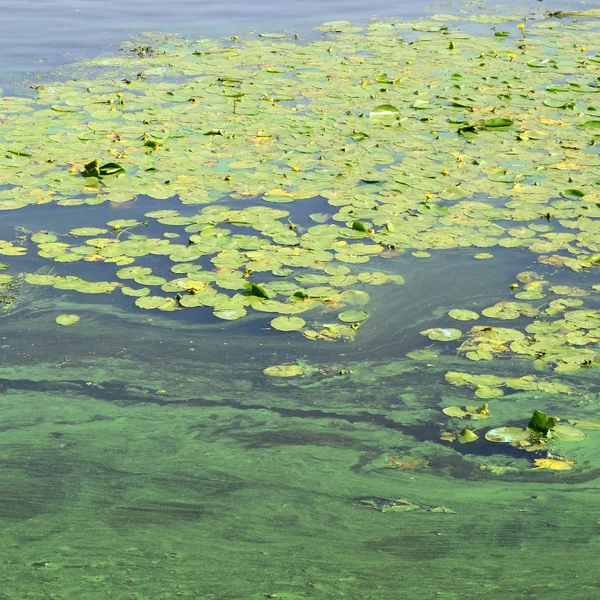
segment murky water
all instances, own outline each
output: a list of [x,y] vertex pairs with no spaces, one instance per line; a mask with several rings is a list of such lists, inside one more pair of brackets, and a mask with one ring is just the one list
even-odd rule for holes
[[[195,215],[200,207],[141,195],[133,202],[70,206],[39,204],[1,213],[0,239],[16,240],[28,253],[5,257],[15,278],[0,296],[0,599],[92,598],[297,599],[530,598],[589,600],[598,592],[597,559],[600,543],[598,513],[598,422],[594,420],[584,443],[559,443],[549,448],[576,461],[573,470],[532,469],[534,459],[548,456],[548,447],[532,452],[516,445],[456,441],[465,422],[446,418],[440,408],[483,404],[470,387],[449,386],[446,373],[502,374],[504,395],[493,407],[491,426],[524,426],[536,407],[574,419],[597,419],[598,385],[594,369],[580,370],[570,391],[527,387],[532,380],[554,382],[552,371],[532,371],[530,359],[508,357],[508,350],[491,361],[468,361],[454,341],[449,352],[419,333],[426,328],[448,328],[448,311],[459,306],[480,312],[508,294],[517,273],[534,269],[557,285],[592,285],[598,282],[594,271],[577,273],[539,262],[525,247],[495,247],[490,260],[473,260],[484,248],[453,248],[427,258],[394,248],[371,260],[371,270],[405,277],[405,285],[370,286],[369,319],[351,342],[314,341],[269,327],[274,314],[255,311],[250,318],[226,322],[207,311],[142,311],[124,294],[89,295],[28,283],[18,272],[71,276],[100,281],[115,279],[113,264],[101,262],[54,263],[39,255],[31,234],[42,231],[62,232],[123,218],[141,222],[148,212],[176,207],[183,216]],[[338,19],[367,22],[371,16],[395,15],[407,19],[424,14],[425,3],[294,2],[216,3],[86,2],[3,2],[0,24],[0,76],[13,93],[39,69],[45,80],[53,67],[86,56],[115,53],[117,44],[146,30],[203,37],[232,36],[250,30],[305,32],[322,21]],[[331,208],[322,196],[283,207],[290,210],[290,226],[302,230],[314,224],[307,216]],[[148,236],[181,235],[182,227],[151,221],[136,231]],[[288,363],[303,366],[302,377],[266,377],[265,368]],[[167,276],[172,263],[160,254],[148,259],[155,275]],[[61,313],[80,313],[82,321],[70,327],[58,327],[54,319]],[[538,321],[524,313],[508,326],[521,329]],[[250,206],[255,200],[237,200],[236,208]],[[597,308],[597,298],[592,294],[585,307]],[[438,5],[435,12],[446,12],[457,5]],[[563,234],[571,229],[563,222],[554,232]],[[208,255],[199,260],[207,271],[211,266]]]

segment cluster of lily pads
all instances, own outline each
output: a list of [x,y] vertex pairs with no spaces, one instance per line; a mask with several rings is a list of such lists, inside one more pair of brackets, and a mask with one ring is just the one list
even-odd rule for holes
[[[479,364],[500,357],[525,358],[538,371],[553,369],[557,374],[600,365],[600,312],[597,301],[600,283],[593,278],[600,265],[600,85],[597,10],[566,19],[541,14],[524,24],[509,16],[432,16],[420,22],[378,21],[362,27],[341,21],[319,26],[320,38],[304,41],[273,33],[246,39],[192,41],[169,37],[72,67],[78,77],[34,87],[34,97],[0,97],[0,210],[9,211],[53,203],[56,211],[52,231],[19,230],[14,239],[0,240],[1,270],[2,309],[14,306],[10,286],[24,284],[87,294],[124,294],[138,309],[163,311],[208,310],[218,319],[237,320],[253,313],[271,314],[270,327],[283,332],[299,331],[312,340],[351,340],[368,317],[369,286],[402,284],[402,261],[444,256],[444,251],[458,249],[481,261],[493,258],[495,252],[536,259],[545,275],[533,270],[519,272],[509,287],[514,296],[480,308],[472,302],[447,312],[457,327],[429,327],[420,332],[434,342],[454,342],[460,356]],[[533,468],[568,469],[574,462],[549,450],[555,443],[582,440],[586,431],[600,428],[595,419],[570,419],[568,424],[536,410],[527,427],[499,426],[485,431],[484,439],[534,452]],[[476,397],[486,402],[517,391],[572,395],[573,386],[553,377],[474,374],[453,370],[445,374],[449,385],[472,388]],[[477,426],[491,416],[488,403],[444,408],[443,413],[462,424],[442,434],[443,441],[467,443],[480,439]],[[263,374],[276,379],[352,374],[343,367],[321,370],[301,362],[268,366]],[[61,207],[79,207],[82,227],[60,226]],[[429,347],[407,353],[418,369],[438,355]],[[420,458],[390,457],[389,468],[417,468]],[[79,322],[77,314],[59,314],[55,323],[65,326]],[[110,218],[90,207],[120,208],[120,218]],[[35,253],[35,267],[21,267]]]
[[[481,315],[471,310],[452,309],[447,316],[460,321],[477,321],[482,314],[485,320],[504,321],[530,319],[522,329],[501,327],[494,325],[477,325],[471,327],[459,349],[469,359],[475,361],[492,360],[495,356],[513,354],[533,359],[536,368],[541,369],[552,365],[556,372],[568,372],[584,367],[597,366],[600,362],[597,344],[600,338],[600,309],[585,307],[582,297],[599,295],[600,283],[586,290],[578,287],[559,285],[550,286],[548,281],[535,272],[528,271],[517,274],[517,281],[526,282],[524,290],[515,294],[516,298],[536,301],[547,297],[548,293],[556,297],[543,303],[515,301],[501,301],[481,311]],[[420,332],[431,340],[442,341],[454,341],[463,337],[463,331],[456,328],[438,328],[428,328]],[[513,283],[511,288],[519,290],[519,283]]]
[[[63,232],[38,232],[31,236],[41,257],[60,263],[80,261],[115,263],[116,276],[129,284],[87,281],[71,275],[28,274],[28,283],[94,293],[119,290],[134,297],[138,307],[168,311],[208,305],[219,318],[238,319],[250,308],[278,314],[271,325],[285,331],[300,330],[313,339],[349,339],[367,317],[365,284],[402,283],[401,277],[366,268],[367,262],[405,252],[425,258],[438,249],[473,248],[477,258],[489,258],[493,247],[529,249],[541,262],[581,271],[600,265],[597,138],[600,134],[595,23],[590,12],[576,22],[543,17],[503,32],[467,33],[453,27],[462,18],[443,15],[416,22],[380,21],[361,28],[342,21],[321,26],[323,37],[303,44],[278,34],[226,41],[166,39],[147,49],[86,62],[80,78],[36,86],[36,98],[1,97],[0,162],[4,173],[0,196],[0,211],[53,202],[60,206],[142,203],[148,198],[180,203],[186,208],[148,211],[144,217],[165,228],[161,236],[144,235],[139,217]],[[268,205],[298,203],[320,197],[328,208],[311,214],[312,223],[296,223],[290,212]],[[337,306],[342,325],[308,324],[298,313]],[[563,328],[578,347],[594,337],[575,333],[592,316],[565,316]],[[143,264],[148,254],[169,257],[175,277],[170,280]],[[500,346],[475,339],[466,348],[468,358],[487,359]],[[500,319],[526,314],[519,302],[488,308],[484,315]],[[0,254],[19,256],[27,249],[2,240]],[[540,348],[511,339],[514,352],[540,354]],[[456,339],[455,330],[431,330],[432,339]],[[517,294],[522,299],[540,298],[538,289],[526,289]],[[495,23],[507,18],[481,17],[466,20]],[[73,236],[87,237],[83,243],[72,243]],[[212,268],[198,264],[207,256]]]
[[[586,420],[571,420],[567,423],[563,423],[558,417],[550,417],[541,411],[535,410],[525,429],[514,426],[506,426],[489,429],[485,434],[485,440],[495,443],[505,443],[528,452],[535,453],[545,452],[545,456],[539,456],[533,459],[533,469],[569,470],[576,462],[549,450],[547,445],[557,442],[575,442],[585,440],[587,436],[582,429],[596,430],[600,429],[600,420],[596,419]],[[490,408],[486,403],[481,406],[447,407],[441,411],[446,415],[458,419],[481,420],[490,418]],[[469,427],[442,432],[441,440],[448,442],[457,441],[462,444],[476,442],[480,437],[473,428]]]

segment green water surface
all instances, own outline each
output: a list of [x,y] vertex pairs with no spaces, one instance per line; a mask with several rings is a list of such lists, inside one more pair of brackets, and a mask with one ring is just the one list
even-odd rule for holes
[[[309,40],[267,31],[247,39],[198,40],[151,36],[127,44],[119,54],[77,64],[21,95],[0,97],[0,508],[0,599],[257,599],[592,599],[598,594],[599,482],[600,195],[598,166],[600,53],[597,43],[598,11],[556,16],[538,13],[433,15],[421,21],[385,20],[367,24],[327,23]],[[558,419],[555,427],[542,431],[529,421],[535,410]],[[489,431],[515,427],[503,444]]]

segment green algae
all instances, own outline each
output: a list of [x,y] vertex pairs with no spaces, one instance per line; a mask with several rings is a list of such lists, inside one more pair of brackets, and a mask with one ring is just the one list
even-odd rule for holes
[[[168,39],[125,55],[87,63],[83,79],[41,87],[36,99],[3,98],[6,188],[0,190],[1,210],[56,203],[55,211],[81,208],[82,221],[16,229],[13,241],[0,242],[6,265],[0,401],[0,519],[3,525],[3,595],[14,597],[124,595],[153,598],[366,598],[431,597],[590,598],[595,588],[598,522],[590,513],[598,493],[597,352],[598,331],[596,143],[593,116],[595,56],[591,54],[596,24],[538,21],[500,36],[466,34],[448,27],[456,18],[439,16],[423,23],[373,22],[363,29],[341,21],[323,26],[328,38],[300,45],[278,35],[225,43]],[[542,441],[524,429],[533,411],[562,416]],[[82,316],[78,327],[49,327],[56,316]],[[99,223],[90,212],[97,203],[109,207]],[[568,545],[574,559],[568,565],[560,559]],[[295,206],[310,205],[310,223]],[[122,204],[122,218],[106,214]]]

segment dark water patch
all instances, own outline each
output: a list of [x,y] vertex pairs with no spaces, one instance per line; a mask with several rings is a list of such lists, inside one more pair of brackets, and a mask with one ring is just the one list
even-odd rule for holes
[[[297,409],[242,402],[234,399],[214,400],[199,397],[169,401],[157,394],[132,394],[123,384],[114,383],[98,386],[80,382],[69,382],[71,389],[76,389],[79,394],[124,406],[150,402],[162,406],[190,406],[200,408],[232,408],[238,411],[265,411],[285,419],[296,419],[341,421],[350,424],[368,424],[378,428],[395,430],[419,443],[438,440],[442,429],[437,422],[419,422],[411,424],[404,424],[381,414],[362,411],[352,414],[314,409]],[[220,435],[225,434],[243,444],[249,449],[260,449],[281,446],[309,446],[352,447],[358,451],[370,453],[379,445],[376,439],[372,445],[356,438],[350,429],[346,432],[327,432],[298,428],[254,432],[234,423],[227,428],[220,428]],[[485,458],[524,459],[533,462],[533,458],[545,456],[545,452],[529,453],[522,449],[506,444],[492,443],[485,440],[484,433],[480,431],[478,440],[468,444],[452,444],[455,456],[436,456],[429,462],[433,469],[449,470],[456,479],[486,478],[487,474],[481,472],[479,466],[459,458],[463,456],[485,461]],[[10,389],[59,393],[64,383],[38,382],[27,380],[0,380],[0,384]],[[192,431],[199,429],[195,439],[205,439],[207,423],[189,427]],[[530,480],[532,476],[530,472],[509,473],[508,478],[516,480]],[[591,480],[596,474],[588,472],[576,475],[586,481]],[[58,421],[58,425],[81,424]],[[568,480],[572,482],[570,473]]]
[[152,476],[151,481],[154,486],[166,489],[186,490],[202,497],[220,496],[236,492],[247,487],[247,483],[241,478],[227,472],[211,471],[208,477],[206,474],[192,475],[185,473],[172,472],[167,475]]
[[70,493],[67,479],[76,469],[75,461],[65,451],[50,448],[36,449],[27,444],[5,444],[2,449],[3,457],[0,461],[0,519],[11,521],[26,521],[39,516],[58,512]]
[[270,448],[280,446],[303,446],[312,445],[317,446],[350,447],[360,451],[372,450],[373,446],[361,443],[354,436],[341,433],[331,433],[320,431],[312,431],[308,429],[294,429],[279,431],[275,430],[253,433],[250,431],[243,431],[236,434],[235,439],[245,444],[248,449],[253,449]]
[[123,520],[124,522],[139,523],[159,525],[166,525],[171,521],[179,520],[190,521],[195,521],[213,516],[215,511],[207,510],[206,506],[198,504],[178,502],[151,502],[144,504],[124,506],[114,506],[113,511],[114,515],[113,520]]
[[363,542],[362,547],[367,551],[395,556],[413,561],[429,561],[444,558],[450,554],[453,546],[450,540],[442,536],[432,532],[425,532],[421,535],[407,534],[382,538]]

